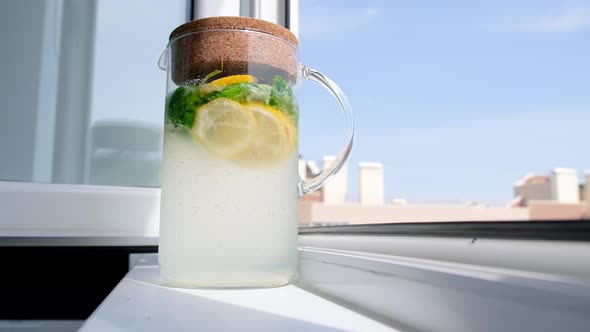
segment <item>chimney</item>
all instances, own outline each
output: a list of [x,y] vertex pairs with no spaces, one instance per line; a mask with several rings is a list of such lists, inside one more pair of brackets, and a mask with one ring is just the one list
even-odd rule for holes
[[384,205],[384,175],[383,164],[379,163],[372,163],[362,162],[358,164],[359,168],[359,199],[361,204],[366,205]]
[[[347,170],[347,163],[345,162],[339,172],[322,188],[323,200],[324,204],[344,204],[346,200],[347,190],[347,181],[348,177]],[[325,170],[336,158],[335,156],[323,156],[323,169]]]
[[552,172],[551,180],[552,198],[555,201],[559,203],[579,203],[579,190],[577,174],[575,169],[567,168],[555,168]]
[[583,197],[584,195],[584,200],[589,207],[588,210],[588,217],[590,217],[590,169],[585,171],[585,177],[584,192]]

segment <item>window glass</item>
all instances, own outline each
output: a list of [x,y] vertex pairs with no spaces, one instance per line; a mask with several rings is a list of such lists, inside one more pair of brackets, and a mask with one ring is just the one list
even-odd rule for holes
[[165,47],[170,33],[174,28],[186,21],[186,0],[164,1],[159,0],[141,1],[100,0],[98,4],[95,59],[94,64],[93,91],[90,121],[90,133],[88,159],[85,182],[92,184],[139,186],[159,186],[158,178],[161,156],[161,141],[165,95],[166,73],[158,69],[156,64],[159,56]]
[[[45,26],[44,21],[56,22],[57,16],[49,2],[33,1],[6,1],[0,2],[0,36],[2,55],[0,68],[0,180],[31,181],[33,177],[36,139],[37,108],[38,100],[49,102],[46,112],[53,113],[55,108],[51,106],[51,101],[55,99],[56,92],[51,83],[55,78],[58,58],[55,53],[59,51],[53,38],[44,45],[48,52],[44,52],[43,40],[48,40],[57,33],[54,24],[48,24],[47,34],[43,33]],[[44,66],[49,70],[42,71],[42,58]]]
[[[350,100],[357,122],[355,145],[346,169],[322,191],[303,198],[301,205],[301,225],[430,221],[499,221],[587,218],[590,212],[588,191],[590,156],[587,152],[590,117],[590,42],[590,3],[577,1],[448,1],[410,2],[388,1],[353,2],[300,0],[300,54],[303,62],[322,71],[340,84]],[[315,85],[305,83],[300,91],[301,125],[300,146],[305,172],[310,176],[322,169],[324,156],[338,152],[342,138],[342,125],[335,102]]]
[[3,43],[0,82],[0,180],[35,182],[137,186],[157,186],[161,151],[161,137],[165,95],[165,74],[157,68],[156,63],[172,29],[186,21],[187,13],[187,0],[79,1],[48,0],[0,1],[0,39]]

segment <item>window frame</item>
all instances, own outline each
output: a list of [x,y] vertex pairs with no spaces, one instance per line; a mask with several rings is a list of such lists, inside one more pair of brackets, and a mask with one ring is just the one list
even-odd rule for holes
[[590,241],[590,218],[580,220],[523,221],[481,222],[425,222],[405,223],[367,224],[323,226],[304,226],[299,228],[299,234],[306,235],[374,235],[397,236],[423,236],[436,237],[471,238],[475,240],[479,238],[536,240],[563,241]]

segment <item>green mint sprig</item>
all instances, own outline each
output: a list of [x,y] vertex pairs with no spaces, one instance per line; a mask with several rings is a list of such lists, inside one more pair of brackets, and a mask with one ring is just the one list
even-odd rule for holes
[[210,92],[205,94],[201,93],[199,88],[204,84],[212,77],[218,75],[221,71],[217,70],[209,74],[203,79],[196,84],[183,86],[176,89],[168,99],[166,111],[166,121],[176,126],[184,126],[190,128],[194,125],[197,109],[201,106],[217,98],[227,98],[240,103],[247,102],[259,102],[275,108],[287,115],[297,124],[298,120],[298,110],[294,95],[289,84],[279,75],[275,76],[272,85],[252,83],[237,83],[226,86],[219,90]]

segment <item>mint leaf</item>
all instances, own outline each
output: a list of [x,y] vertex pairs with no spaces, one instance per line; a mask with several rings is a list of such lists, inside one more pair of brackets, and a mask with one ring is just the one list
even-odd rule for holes
[[204,100],[199,91],[199,87],[205,84],[208,80],[222,72],[221,70],[215,70],[207,75],[196,84],[190,84],[177,88],[168,99],[167,104],[166,120],[176,126],[185,126],[189,128],[193,127],[196,115],[196,108],[210,100]]
[[250,84],[246,83],[238,83],[226,86],[218,92],[218,97],[228,98],[236,101],[241,102],[245,101],[249,93],[250,89]]
[[198,86],[204,85],[209,79],[221,73],[223,71],[219,70],[215,70],[207,75],[201,80],[199,81]]
[[[237,83],[225,87],[219,91],[210,93],[204,97],[204,99],[211,100],[220,97],[231,99],[237,102],[259,102],[267,104],[269,103],[272,87],[268,85],[251,83]],[[212,98],[208,95],[215,96]]]
[[272,92],[272,88],[270,85],[262,84],[253,84],[250,90],[250,92],[247,98],[248,101],[253,102],[259,102],[264,103],[268,105],[270,100],[270,97]]
[[268,104],[273,107],[277,108],[288,116],[293,119],[296,124],[298,123],[298,109],[294,95],[289,85],[281,76],[277,75],[273,80],[272,89]]
[[201,104],[201,98],[197,88],[193,86],[184,86],[176,89],[169,98],[166,115],[166,120],[175,126],[186,126],[189,128],[193,127],[195,116],[195,110],[198,105]]

